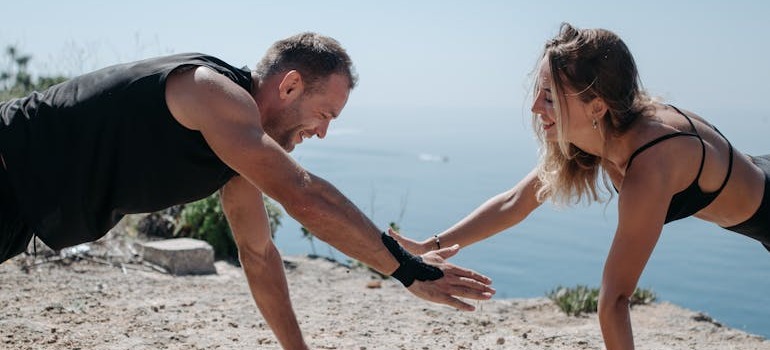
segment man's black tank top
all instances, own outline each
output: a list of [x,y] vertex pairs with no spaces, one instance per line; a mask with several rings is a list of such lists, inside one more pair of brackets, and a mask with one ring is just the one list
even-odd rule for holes
[[155,211],[171,206],[204,198],[223,186],[236,173],[215,156],[199,132],[187,129],[177,122],[169,112],[165,99],[166,78],[174,69],[185,66],[206,66],[224,75],[248,91],[252,83],[249,70],[236,68],[214,57],[193,53],[166,56],[113,66],[80,76],[27,97],[0,103],[0,149],[24,219],[48,246],[57,249],[100,238],[126,214]]

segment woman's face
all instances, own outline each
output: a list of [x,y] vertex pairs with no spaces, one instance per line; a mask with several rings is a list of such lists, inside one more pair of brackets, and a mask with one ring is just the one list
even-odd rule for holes
[[[535,95],[531,111],[537,115],[539,126],[546,141],[557,142],[561,133],[569,142],[571,139],[570,135],[575,136],[588,129],[593,129],[593,123],[588,112],[588,103],[582,102],[577,93],[568,87],[554,87],[548,59],[546,56],[540,63],[537,80],[538,84],[535,91]],[[557,114],[556,109],[557,103],[561,113]],[[561,98],[557,95],[561,93]]]

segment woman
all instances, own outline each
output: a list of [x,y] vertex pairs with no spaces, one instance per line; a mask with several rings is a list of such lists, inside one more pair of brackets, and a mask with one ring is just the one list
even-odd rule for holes
[[770,250],[770,156],[752,157],[739,153],[717,129],[692,112],[655,102],[642,90],[634,60],[624,42],[612,32],[600,29],[578,29],[563,23],[558,35],[546,43],[534,88],[533,123],[541,145],[541,158],[537,167],[513,188],[492,198],[448,230],[420,243],[391,232],[399,242],[414,253],[458,244],[465,246],[486,238],[518,223],[546,200],[564,204],[588,200],[599,201],[598,179],[602,177],[606,188],[611,184],[618,193],[619,220],[613,242],[604,267],[598,313],[603,336],[608,349],[633,349],[628,301],[666,223],[690,216],[694,216],[758,240]]

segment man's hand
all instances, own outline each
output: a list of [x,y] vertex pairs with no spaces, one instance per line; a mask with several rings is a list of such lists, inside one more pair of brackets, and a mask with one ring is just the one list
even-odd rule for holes
[[438,268],[444,273],[444,277],[433,281],[423,281],[415,280],[408,290],[422,299],[451,306],[461,310],[474,311],[475,307],[465,302],[459,298],[482,300],[489,300],[496,291],[490,286],[491,279],[470,270],[456,266],[444,261],[459,252],[459,245],[454,246],[429,252],[421,256],[425,263]]

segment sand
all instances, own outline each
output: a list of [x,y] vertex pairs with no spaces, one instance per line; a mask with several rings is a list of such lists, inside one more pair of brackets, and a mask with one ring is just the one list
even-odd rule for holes
[[[135,261],[124,263],[103,263],[117,259],[69,259],[34,264],[29,257],[17,257],[0,265],[0,349],[281,349],[253,302],[241,268],[225,262],[216,262],[217,275],[172,277]],[[365,268],[349,266],[324,259],[294,256],[284,258],[294,306],[307,342],[314,349],[603,349],[603,344],[596,315],[573,317],[565,315],[549,299],[496,299],[477,303],[477,311],[465,312],[426,302],[413,296],[394,279],[383,280]],[[770,349],[770,340],[723,326],[706,315],[667,303],[633,307],[632,313],[637,349]]]

